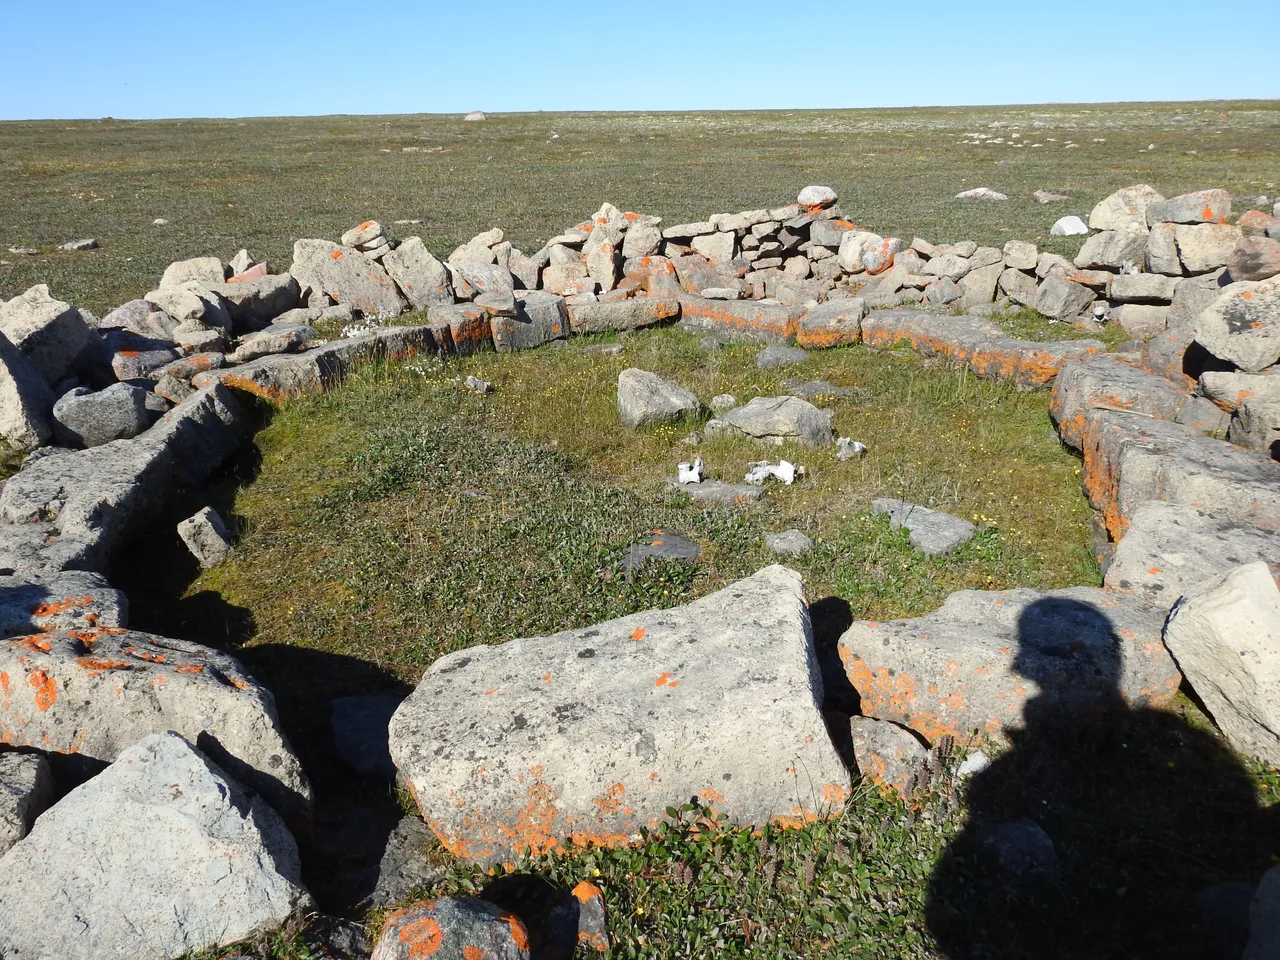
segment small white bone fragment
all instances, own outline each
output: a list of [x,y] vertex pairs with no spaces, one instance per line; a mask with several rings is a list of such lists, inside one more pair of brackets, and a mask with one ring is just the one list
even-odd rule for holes
[[696,457],[692,464],[685,462],[678,463],[679,476],[677,481],[681,484],[694,484],[702,482],[702,473],[705,466],[701,457]]

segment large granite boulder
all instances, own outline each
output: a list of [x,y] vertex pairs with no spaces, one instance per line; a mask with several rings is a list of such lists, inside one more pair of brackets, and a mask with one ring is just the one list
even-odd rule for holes
[[63,395],[54,405],[53,412],[55,434],[60,444],[67,447],[80,448],[97,447],[115,440],[132,438],[145,431],[152,421],[153,415],[147,406],[148,391],[128,383],[116,383],[102,391],[94,392],[84,388],[76,388]]
[[413,309],[422,310],[455,302],[447,268],[429,252],[420,237],[409,237],[382,258],[383,266]]
[[39,818],[31,831],[0,860],[0,954],[15,960],[56,957],[60,960],[99,960],[104,957],[167,960],[272,932],[297,910],[312,904],[301,882],[297,845],[278,816],[177,733],[163,732],[151,735],[128,747],[106,771],[77,788]]
[[381,265],[367,257],[357,249],[315,239],[299,239],[294,246],[294,259],[289,271],[301,287],[327,296],[338,303],[349,305],[367,317],[389,318],[399,315],[407,305],[393,281]]
[[849,777],[828,737],[821,714],[822,685],[800,576],[784,567],[773,566],[693,603],[543,637],[463,650],[436,660],[390,722],[390,752],[431,828],[454,854],[481,862],[511,860],[522,851],[545,852],[571,843],[617,846],[631,842],[640,828],[657,826],[669,805],[697,796],[736,823],[803,822],[847,799]]
[[53,436],[52,411],[55,397],[39,369],[0,332],[0,440],[10,448],[19,452],[28,452],[48,442]]
[[1256,373],[1280,361],[1280,277],[1267,280],[1234,284],[1204,308],[1197,319],[1196,340],[1215,357],[1229,361],[1247,373]]
[[40,284],[32,287],[19,296],[0,304],[0,332],[32,362],[50,387],[69,377],[92,370],[102,359],[103,347],[100,338],[87,324],[78,309],[51,296],[46,285]]

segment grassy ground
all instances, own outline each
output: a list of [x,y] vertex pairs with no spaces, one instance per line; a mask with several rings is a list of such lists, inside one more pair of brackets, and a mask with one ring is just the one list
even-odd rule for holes
[[[171,260],[212,253],[227,259],[241,246],[286,268],[296,237],[331,237],[372,216],[398,236],[420,234],[437,255],[496,224],[527,252],[595,210],[603,199],[680,223],[716,212],[777,205],[812,181],[836,186],[849,216],[878,231],[939,241],[1026,239],[1062,253],[1078,250],[1079,239],[1048,239],[1048,227],[1063,213],[1085,214],[1108,191],[1147,181],[1167,195],[1210,186],[1226,187],[1237,200],[1277,192],[1280,101],[684,114],[519,114],[469,124],[452,115],[161,121],[15,122],[0,124],[0,261],[0,298],[45,281],[61,297],[98,312],[146,292]],[[956,202],[955,192],[985,185],[1009,195],[1007,203]],[[86,236],[97,237],[103,249],[77,254],[55,252],[56,244]],[[1037,206],[1030,195],[1041,187],[1072,197],[1065,205]],[[6,254],[11,245],[36,246],[43,254],[29,258]],[[397,219],[422,219],[421,225],[391,227]],[[1003,142],[975,145],[971,133]]]

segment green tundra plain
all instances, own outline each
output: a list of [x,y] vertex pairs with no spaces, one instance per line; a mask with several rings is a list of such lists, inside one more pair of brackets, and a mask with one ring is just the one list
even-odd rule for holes
[[[1045,394],[982,381],[903,351],[826,350],[789,371],[758,371],[746,345],[705,352],[694,335],[664,330],[619,337],[622,357],[584,352],[585,337],[560,350],[368,366],[335,391],[262,408],[256,443],[205,490],[183,492],[157,530],[117,562],[112,578],[130,595],[134,627],[229,649],[276,695],[283,724],[317,786],[317,822],[338,822],[355,809],[411,812],[408,797],[346,775],[329,740],[327,700],[352,693],[407,692],[434,658],[461,647],[553,632],[702,596],[773,561],[762,534],[797,526],[817,545],[793,565],[804,574],[824,655],[849,620],[922,615],[955,590],[1100,584],[1077,459],[1056,440]],[[526,253],[608,202],[676,222],[784,203],[810,182],[835,186],[845,215],[881,234],[1000,245],[1017,238],[1069,255],[1080,241],[1047,236],[1051,223],[1135,182],[1169,195],[1224,186],[1241,213],[1255,196],[1280,193],[1280,101],[753,113],[493,115],[481,124],[440,116],[0,123],[0,298],[46,282],[55,295],[99,314],[154,287],[168,262],[202,254],[229,258],[241,247],[285,270],[297,237],[337,237],[356,222],[378,218],[394,238],[419,234],[438,257],[492,225]],[[674,797],[671,823],[632,850],[576,852],[519,865],[518,876],[571,885],[587,878],[605,890],[616,957],[957,957],[955,943],[989,946],[984,956],[1199,956],[1196,893],[1217,883],[1257,880],[1274,848],[1244,829],[1280,798],[1276,774],[1234,760],[1191,698],[1181,697],[1172,711],[1136,713],[1117,731],[1067,731],[1053,753],[1024,759],[1002,808],[1023,809],[1033,788],[1067,769],[1045,806],[1066,879],[1051,892],[1052,920],[998,943],[982,917],[1017,907],[1016,895],[973,883],[969,899],[938,908],[937,878],[957,868],[952,852],[972,813],[966,790],[950,776],[960,756],[941,749],[911,804],[861,785],[840,817],[792,831],[730,829]],[[685,446],[697,422],[633,434],[620,428],[613,407],[617,372],[634,365],[671,377],[700,395],[773,396],[788,377],[829,381],[849,392],[828,398],[839,434],[867,442],[867,459],[841,464],[830,450],[758,450],[730,439]],[[807,466],[808,477],[748,510],[694,506],[664,491],[660,480],[698,452],[720,479],[739,480],[747,461],[780,454]],[[924,559],[868,508],[875,496],[903,497],[974,519],[979,535],[951,557]],[[229,562],[202,574],[173,534],[173,523],[209,502],[232,520],[240,540]],[[378,925],[338,879],[350,865],[348,852],[302,837],[305,877],[323,909]],[[536,913],[527,888],[457,862],[432,843],[423,853],[441,873],[420,895],[476,891]],[[704,548],[697,565],[658,564],[629,579],[615,575],[624,548],[656,528],[682,533]],[[243,948],[265,956],[312,958],[303,933],[292,931]],[[1046,339],[1075,333],[1027,311],[1001,322],[1022,337]],[[1009,195],[1005,203],[960,202],[953,194],[982,185]],[[477,397],[459,383],[470,373],[494,382],[495,393]],[[58,244],[94,236],[100,249],[68,254]],[[1042,206],[1031,195],[1042,188],[1071,199]]]

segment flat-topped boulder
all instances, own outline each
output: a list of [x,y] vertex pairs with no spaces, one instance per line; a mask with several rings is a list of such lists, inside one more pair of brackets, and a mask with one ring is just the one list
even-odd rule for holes
[[1083,486],[1090,503],[1100,513],[1113,540],[1121,540],[1135,511],[1142,503],[1158,500],[1214,512],[1272,530],[1280,530],[1280,464],[1265,456],[1217,439],[1205,437],[1186,426],[1133,413],[1094,408],[1086,413],[1082,448],[1084,460]]
[[1275,576],[1280,581],[1280,532],[1267,530],[1207,509],[1155,501],[1139,505],[1134,511],[1123,539],[1117,545],[1103,582],[1108,589],[1130,593],[1150,603],[1170,608],[1184,595],[1196,591],[1208,581],[1246,563],[1266,561]]
[[673,477],[664,479],[664,484],[669,489],[687,495],[690,499],[701,502],[735,506],[742,506],[763,500],[766,492],[763,486],[726,482],[708,479],[697,483],[688,484],[679,482],[678,478]]
[[910,534],[909,541],[913,547],[928,556],[937,557],[953,552],[968,542],[976,532],[976,528],[971,522],[945,512],[931,509],[899,499],[881,498],[872,503],[872,513],[878,515],[888,515],[893,530],[906,527]]
[[0,576],[0,638],[29,636],[37,633],[62,630],[88,630],[127,626],[128,604],[125,595],[111,586],[102,574],[88,571],[70,570],[43,577],[27,576]]
[[640,828],[657,826],[669,805],[696,796],[739,824],[803,822],[842,804],[849,794],[848,775],[826,733],[820,710],[822,688],[800,575],[775,565],[684,607],[638,614],[586,628],[456,652],[435,661],[390,723],[391,754],[432,830],[455,855],[482,862],[510,860],[525,850],[540,853],[573,843],[616,846],[632,842]]
[[708,421],[705,427],[707,433],[740,436],[775,445],[793,442],[816,446],[830,443],[833,438],[832,411],[819,408],[797,397],[784,396],[780,397],[757,397],[743,406],[726,411],[716,418]]
[[167,730],[177,731],[285,814],[302,814],[310,808],[311,788],[298,760],[279,730],[273,697],[229,655],[197,644],[114,627],[85,630],[64,630],[0,640],[0,670],[9,680],[0,697],[0,742],[56,753],[108,762],[143,736]]
[[913,729],[931,743],[947,735],[965,744],[1026,725],[1030,712],[1077,714],[1128,706],[1158,705],[1174,697],[1181,677],[1160,640],[1165,611],[1130,596],[1087,587],[1050,591],[1019,589],[994,592],[965,590],[951,594],[941,607],[926,616],[885,622],[855,622],[840,639],[838,651],[849,680],[858,693],[863,714]]
[[579,334],[632,330],[654,326],[679,317],[681,308],[679,300],[648,297],[639,297],[611,302],[567,303],[569,321],[572,331]]
[[296,911],[313,905],[301,882],[297,846],[279,816],[180,735],[164,731],[129,745],[106,771],[72,791],[37,820],[31,832],[0,859],[0,884],[6,892],[0,903],[0,953],[12,958],[58,957],[62,960],[96,960],[108,956],[168,960],[273,932]]
[[1130,410],[1173,422],[1190,396],[1176,383],[1106,355],[1099,355],[1087,358],[1072,360],[1065,364],[1053,383],[1049,409],[1063,442],[1074,449],[1081,449],[1087,412],[1097,407]]

